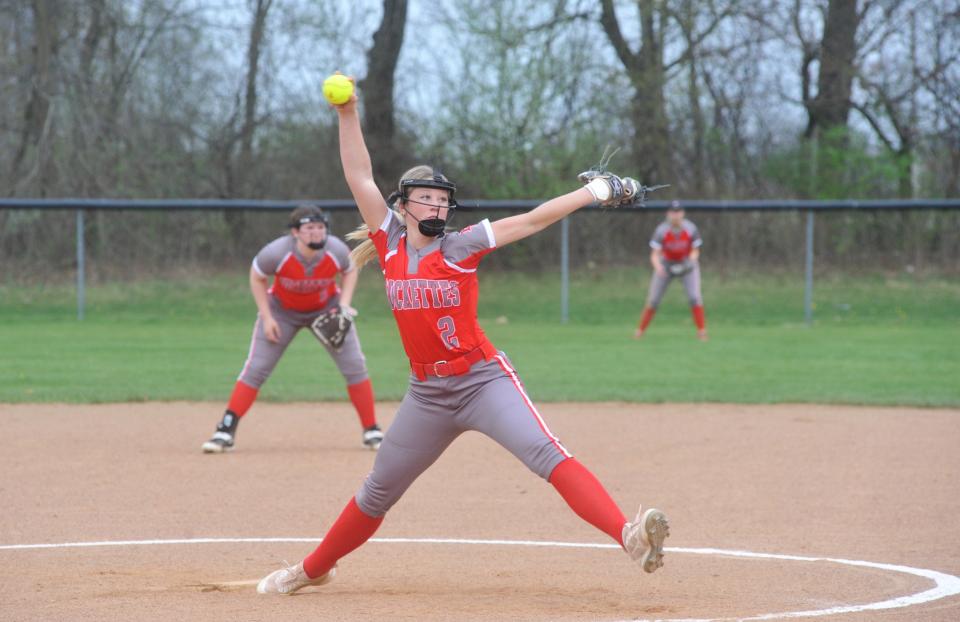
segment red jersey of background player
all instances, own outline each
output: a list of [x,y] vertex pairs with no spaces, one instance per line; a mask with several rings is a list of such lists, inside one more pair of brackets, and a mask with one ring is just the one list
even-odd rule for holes
[[405,230],[393,211],[388,210],[380,229],[369,235],[376,249],[384,275],[387,293],[407,355],[412,362],[429,363],[457,358],[489,342],[479,324],[476,314],[479,290],[476,270],[481,258],[496,248],[490,222],[486,220],[457,232],[444,235],[418,251],[407,244]]
[[669,222],[663,222],[656,229],[650,242],[652,248],[662,251],[665,260],[671,262],[683,262],[690,254],[691,250],[702,245],[702,241],[697,226],[688,220],[684,219],[679,230],[673,229]]
[[296,249],[296,239],[290,235],[285,235],[268,244],[258,253],[253,262],[253,268],[262,276],[275,275],[274,281],[268,293],[275,297],[284,308],[300,312],[313,312],[323,310],[335,301],[340,291],[336,279],[337,274],[351,271],[353,267],[349,257],[349,247],[339,238],[328,235],[323,251],[308,262]]

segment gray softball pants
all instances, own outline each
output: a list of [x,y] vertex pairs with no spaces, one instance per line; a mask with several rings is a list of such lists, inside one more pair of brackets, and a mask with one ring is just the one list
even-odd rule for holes
[[669,273],[669,263],[664,261],[664,266],[667,273],[666,276],[659,276],[655,270],[651,280],[646,304],[652,308],[656,309],[660,303],[665,292],[671,281],[675,278],[682,278],[685,290],[690,306],[703,306],[703,301],[701,291],[701,280],[699,263],[694,263],[693,268],[686,274],[681,277],[676,277]]
[[[271,311],[280,328],[280,340],[276,343],[267,339],[259,314],[255,324],[248,357],[238,379],[249,386],[259,389],[271,374],[282,355],[298,332],[311,324],[321,311],[305,313],[283,308],[271,295],[270,300]],[[360,345],[355,323],[348,332],[343,346],[339,352],[330,348],[326,348],[338,369],[345,379],[348,386],[361,382],[369,377]],[[339,302],[334,299],[327,309]]]
[[399,499],[420,474],[426,470],[461,433],[472,430],[486,435],[508,450],[541,478],[548,479],[554,468],[571,455],[550,431],[529,398],[505,354],[499,352],[493,359],[475,364],[467,374],[440,378],[430,376],[422,382],[412,375],[409,388],[376,456],[373,468],[356,495],[357,505],[367,516],[382,517]]

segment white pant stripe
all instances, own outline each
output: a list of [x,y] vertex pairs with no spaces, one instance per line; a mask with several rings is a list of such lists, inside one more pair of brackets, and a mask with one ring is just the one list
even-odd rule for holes
[[501,366],[509,375],[513,383],[523,398],[529,409],[536,418],[540,427],[566,458],[571,458],[572,454],[566,449],[555,435],[550,430],[531,400],[526,393],[514,369],[513,370],[500,354],[494,356]]
[[250,346],[248,352],[248,356],[246,360],[239,376],[238,377],[239,381],[247,371],[253,358],[257,332],[261,322],[260,316],[258,313],[253,329]]

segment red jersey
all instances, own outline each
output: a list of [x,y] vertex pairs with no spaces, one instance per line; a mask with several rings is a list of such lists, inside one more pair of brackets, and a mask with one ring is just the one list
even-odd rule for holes
[[476,319],[479,288],[476,271],[481,259],[496,247],[491,224],[486,220],[455,233],[449,233],[418,250],[407,244],[405,228],[393,212],[389,210],[379,230],[370,234],[378,255],[385,279],[386,292],[396,320],[404,348],[411,362],[430,363],[454,359],[489,342]]
[[652,249],[662,250],[665,260],[672,262],[682,262],[689,256],[692,249],[701,247],[702,241],[698,229],[691,221],[684,219],[678,229],[674,229],[669,222],[663,222],[656,229],[649,243]]
[[351,272],[355,268],[349,258],[349,248],[341,239],[328,235],[324,248],[308,261],[296,248],[297,240],[291,235],[286,235],[266,245],[253,260],[253,269],[263,277],[275,276],[274,281],[268,292],[285,308],[300,312],[313,312],[323,310],[335,301],[340,292],[336,279],[337,274]]

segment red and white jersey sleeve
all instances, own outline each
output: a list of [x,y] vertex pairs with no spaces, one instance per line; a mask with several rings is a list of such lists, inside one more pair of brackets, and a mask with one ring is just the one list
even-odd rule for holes
[[479,288],[476,270],[482,258],[497,247],[490,222],[486,220],[454,233],[449,233],[418,251],[407,245],[405,228],[393,212],[389,210],[379,230],[369,234],[376,248],[385,279],[386,292],[398,326],[402,342],[409,358],[417,363],[430,363],[453,359],[475,349],[488,342],[477,320]]
[[286,235],[266,245],[254,258],[252,268],[263,277],[274,277],[273,283],[268,292],[278,300],[283,307],[300,312],[310,312],[321,311],[332,304],[340,292],[336,279],[337,274],[350,272],[355,268],[349,257],[349,247],[337,237],[328,236],[324,249],[308,260],[297,251],[295,237]]
[[662,251],[664,257],[667,261],[678,262],[685,260],[694,248],[699,248],[703,243],[698,229],[695,224],[685,218],[678,229],[673,228],[669,222],[663,222],[656,229],[649,243],[651,248]]

